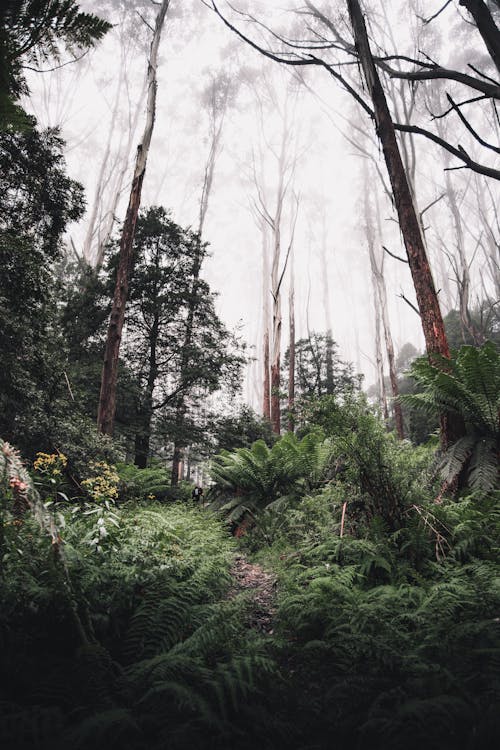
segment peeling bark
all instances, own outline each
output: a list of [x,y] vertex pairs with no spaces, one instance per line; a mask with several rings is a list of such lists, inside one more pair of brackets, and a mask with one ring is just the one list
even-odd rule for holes
[[[442,317],[417,214],[413,202],[411,193],[399,150],[394,126],[383,89],[373,59],[364,20],[358,0],[347,0],[348,7],[356,46],[368,90],[373,104],[377,133],[381,143],[394,197],[400,228],[402,233],[417,300],[428,355],[431,360],[435,354],[449,359],[450,354]],[[463,434],[463,425],[454,423],[451,415],[443,415],[441,421],[441,445],[446,446]]]
[[133,244],[148,154],[154,126],[156,107],[157,79],[156,75],[159,45],[163,26],[170,0],[163,0],[156,19],[155,28],[151,45],[147,76],[148,84],[148,94],[146,124],[141,142],[138,146],[134,173],[128,206],[121,236],[118,270],[104,357],[97,422],[99,431],[108,435],[113,434],[116,405],[116,392],[119,354],[133,257]]

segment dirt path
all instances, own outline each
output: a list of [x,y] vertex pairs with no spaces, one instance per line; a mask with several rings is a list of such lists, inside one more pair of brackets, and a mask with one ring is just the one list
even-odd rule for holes
[[232,598],[243,592],[254,592],[252,598],[252,606],[249,613],[248,626],[257,630],[263,634],[268,635],[273,635],[273,618],[276,611],[275,601],[276,597],[276,577],[272,574],[265,572],[260,565],[251,563],[242,555],[238,553],[235,557],[230,571],[234,581],[229,591],[228,597]]

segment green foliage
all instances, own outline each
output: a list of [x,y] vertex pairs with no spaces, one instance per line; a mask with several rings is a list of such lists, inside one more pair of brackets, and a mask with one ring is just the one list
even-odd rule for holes
[[134,498],[148,501],[169,499],[172,495],[170,484],[171,482],[170,472],[164,468],[159,466],[154,466],[144,469],[140,469],[132,464],[122,464],[117,464],[117,469],[121,480],[120,495],[120,500],[125,500]]
[[[327,395],[341,396],[346,393],[360,389],[361,376],[354,374],[352,365],[341,360],[337,352],[338,346],[329,334],[321,334],[312,332],[308,338],[299,340],[295,344],[296,377],[295,381],[296,395],[299,399],[317,399]],[[289,351],[287,350],[285,357],[285,367],[288,367]]]
[[459,310],[450,310],[444,319],[446,333],[449,345],[452,350],[459,349],[463,344],[477,346],[481,342],[488,340],[500,346],[500,317],[498,307],[498,302],[493,299],[486,298],[469,311],[469,321],[464,327]]
[[60,62],[62,45],[74,56],[92,47],[111,28],[110,24],[94,15],[82,12],[74,0],[7,0],[0,8],[0,130],[10,125],[16,127],[27,127],[28,119],[16,104],[17,97],[28,92],[23,70],[24,63],[29,63],[31,67],[37,69],[49,62]]
[[464,420],[466,434],[448,448],[441,460],[441,471],[446,482],[450,483],[464,474],[471,489],[486,492],[498,486],[498,463],[500,434],[499,421],[500,397],[500,356],[494,343],[488,342],[479,348],[464,345],[451,361],[445,360],[438,364],[431,364],[425,359],[416,360],[410,373],[424,387],[421,393],[402,397],[403,402],[431,413],[454,413]]
[[[126,317],[127,334],[121,355],[134,376],[136,387],[135,398],[127,413],[129,425],[135,434],[135,463],[144,469],[150,454],[165,447],[165,442],[174,442],[182,446],[206,443],[206,425],[195,418],[206,396],[224,386],[231,392],[237,390],[244,358],[236,338],[223,324],[215,310],[215,296],[205,281],[198,276],[208,248],[192,230],[179,227],[163,207],[152,207],[140,213],[134,240],[134,267],[131,275]],[[116,272],[117,252],[110,258],[109,271],[112,279]],[[189,393],[190,410],[180,410],[179,403]]]
[[63,144],[56,131],[51,130],[40,133],[33,129],[25,133],[0,132],[0,315],[2,371],[0,375],[0,433],[20,446],[27,452],[48,449],[46,437],[53,427],[53,417],[58,410],[62,399],[68,398],[64,374],[64,345],[57,322],[57,287],[53,264],[59,258],[63,234],[69,222],[80,217],[83,207],[81,186],[66,176],[62,152]]
[[131,504],[120,509],[111,544],[98,555],[88,539],[96,518],[80,508],[63,507],[59,513],[69,574],[78,600],[78,607],[93,636],[85,646],[78,645],[68,624],[70,613],[62,600],[60,584],[50,565],[50,551],[28,518],[19,526],[7,525],[9,551],[0,593],[0,640],[5,658],[0,666],[2,714],[0,733],[4,747],[32,748],[94,747],[98,749],[125,747],[135,750],[168,747],[230,748],[234,739],[248,750],[261,730],[270,748],[277,729],[267,731],[273,721],[259,694],[271,684],[277,670],[259,639],[244,633],[244,601],[225,599],[232,542],[217,521],[195,508],[174,505],[141,507]]
[[214,429],[214,436],[215,440],[214,453],[219,453],[224,450],[232,451],[238,448],[249,447],[258,440],[264,440],[267,445],[271,445],[275,440],[270,422],[261,417],[249,406],[243,405],[235,413],[218,417]]
[[367,748],[434,747],[465,750],[496,747],[500,732],[495,706],[500,696],[500,631],[497,618],[500,596],[498,561],[500,530],[498,497],[474,498],[408,508],[403,526],[392,533],[377,519],[353,526],[349,521],[353,503],[348,502],[343,538],[339,535],[345,489],[339,482],[303,499],[288,515],[273,546],[259,556],[279,570],[278,659],[292,665],[286,692],[288,705],[296,723],[291,747],[324,747],[332,736],[341,747]]
[[250,510],[252,514],[284,497],[293,498],[300,491],[304,491],[320,485],[328,479],[332,466],[332,445],[321,433],[310,433],[300,440],[292,433],[287,433],[270,448],[263,440],[256,441],[251,448],[241,448],[231,453],[225,451],[213,459],[210,471],[214,486],[211,490],[211,495],[218,497],[223,504],[225,510],[231,510],[230,518],[235,520]]

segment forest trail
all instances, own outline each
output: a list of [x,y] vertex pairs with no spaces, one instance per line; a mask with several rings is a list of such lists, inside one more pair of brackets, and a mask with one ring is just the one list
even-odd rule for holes
[[233,581],[228,593],[228,598],[233,598],[243,592],[253,592],[252,605],[249,610],[248,621],[248,626],[266,635],[273,635],[273,621],[276,610],[276,576],[263,570],[262,566],[250,562],[241,554],[236,554],[230,571]]

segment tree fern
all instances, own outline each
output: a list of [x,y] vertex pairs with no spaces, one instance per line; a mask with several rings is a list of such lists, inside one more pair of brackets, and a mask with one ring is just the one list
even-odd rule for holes
[[500,443],[499,411],[500,407],[500,356],[493,343],[488,342],[480,348],[463,346],[453,359],[445,363],[444,370],[422,358],[413,364],[411,374],[423,387],[422,393],[400,397],[402,401],[418,409],[430,410],[435,413],[453,412],[463,418],[466,428],[466,435],[449,447],[442,457],[440,467],[445,483],[450,484],[464,473],[471,488],[487,492],[498,486],[498,462]]

